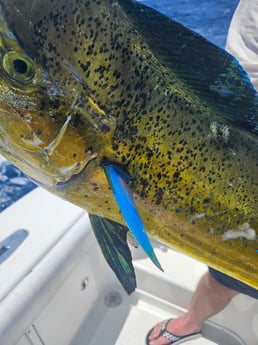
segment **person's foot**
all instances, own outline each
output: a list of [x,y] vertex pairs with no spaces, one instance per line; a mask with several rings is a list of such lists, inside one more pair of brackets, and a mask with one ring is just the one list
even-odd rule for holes
[[179,344],[187,340],[195,338],[200,336],[200,329],[195,328],[188,325],[188,329],[184,323],[185,318],[184,316],[179,318],[167,320],[159,323],[152,329],[150,331],[146,339],[146,345],[166,345]]

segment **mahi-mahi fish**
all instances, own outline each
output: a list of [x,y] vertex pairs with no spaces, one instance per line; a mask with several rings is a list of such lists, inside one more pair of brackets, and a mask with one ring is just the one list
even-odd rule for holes
[[258,259],[256,233],[258,229],[258,107],[257,94],[248,77],[235,58],[178,23],[139,3],[127,0],[0,0],[0,151],[4,156],[44,188],[85,209],[89,214],[96,237],[107,261],[128,293],[135,291],[135,275],[127,235],[129,231],[155,264],[162,269],[152,247],[148,235],[258,289]]

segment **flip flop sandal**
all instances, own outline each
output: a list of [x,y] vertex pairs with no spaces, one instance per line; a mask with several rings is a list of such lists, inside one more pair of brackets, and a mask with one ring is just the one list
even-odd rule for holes
[[[170,342],[165,345],[177,345],[181,344],[186,341],[189,340],[195,339],[201,336],[201,332],[197,332],[182,336],[177,336],[167,330],[167,326],[169,322],[171,319],[167,320],[164,320],[161,325],[160,332],[157,338],[162,337],[170,341]],[[154,326],[148,333],[146,337],[146,344],[148,345],[150,344],[149,337],[153,330],[156,326]]]

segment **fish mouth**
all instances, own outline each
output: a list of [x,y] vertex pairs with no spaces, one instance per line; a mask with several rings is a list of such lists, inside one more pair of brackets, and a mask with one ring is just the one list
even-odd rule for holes
[[[6,142],[2,140],[2,132],[0,127],[0,153],[8,160],[15,165],[25,173],[32,181],[38,185],[46,188],[50,188],[63,189],[67,187],[74,182],[84,174],[87,169],[90,162],[96,158],[98,154],[94,152],[88,152],[86,159],[84,161],[76,162],[70,165],[61,168],[57,168],[56,171],[52,171],[46,172],[46,168],[49,168],[45,161],[46,159],[40,150],[40,158],[44,160],[43,167],[30,160],[31,156],[31,152],[26,152],[18,146],[16,146],[13,142],[6,144]],[[35,157],[36,162],[39,157],[38,151]],[[30,156],[26,159],[27,154]],[[47,163],[51,166],[51,162]]]
[[[65,188],[74,182],[78,179],[84,174],[88,167],[89,163],[97,157],[97,153],[93,153],[92,152],[91,157],[89,157],[87,161],[85,161],[83,166],[81,170],[77,173],[74,174],[70,176],[70,178],[65,181],[61,181],[56,183],[55,188],[58,189],[63,189]],[[77,165],[80,164],[79,162]]]
[[[84,146],[80,145],[79,149],[83,152],[77,159],[71,157],[71,152],[66,152],[65,142],[66,136],[66,132],[71,121],[71,115],[69,115],[54,137],[50,142],[46,143],[40,139],[30,126],[22,121],[17,112],[10,123],[7,121],[0,124],[0,151],[9,161],[20,169],[37,184],[46,188],[63,188],[71,183],[84,173],[89,162],[97,157],[97,153],[90,150],[85,152]],[[9,111],[3,108],[0,110],[2,118],[8,119]],[[29,133],[31,138],[21,136],[20,133]],[[14,125],[18,120],[18,124]]]

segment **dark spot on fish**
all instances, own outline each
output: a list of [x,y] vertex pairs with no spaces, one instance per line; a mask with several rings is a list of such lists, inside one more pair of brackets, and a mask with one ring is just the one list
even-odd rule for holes
[[158,188],[158,189],[155,194],[156,200],[156,204],[159,205],[161,204],[164,193],[164,190],[162,188]]
[[103,133],[107,133],[110,132],[110,127],[106,124],[101,124],[100,129]]
[[81,116],[78,114],[76,114],[73,119],[72,123],[72,127],[75,129],[76,129],[80,126],[78,125],[83,123],[81,120]]
[[95,192],[99,190],[99,187],[97,183],[93,183],[92,185],[93,187],[93,191],[95,191]]
[[182,179],[180,176],[180,172],[178,171],[176,171],[173,175],[173,182],[176,183],[180,182]]

